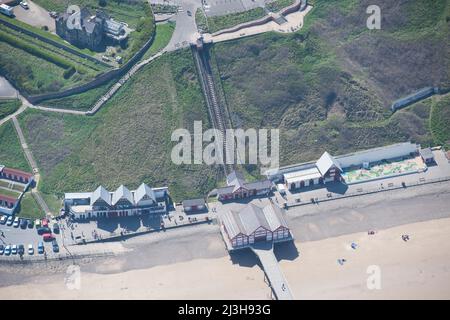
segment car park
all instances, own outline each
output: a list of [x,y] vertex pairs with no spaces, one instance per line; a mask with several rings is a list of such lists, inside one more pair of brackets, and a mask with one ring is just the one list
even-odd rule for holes
[[13,216],[9,216],[7,220],[7,226],[11,226],[12,225],[14,220]]
[[24,218],[20,219],[20,228],[22,229],[26,229],[27,227],[27,223],[26,219],[22,219]]
[[28,253],[29,255],[33,255],[34,253],[34,249],[32,244],[29,244],[28,247]]
[[6,215],[2,215],[0,219],[0,224],[4,224],[2,225],[6,224],[6,222],[8,218]]
[[25,1],[21,1],[20,4],[21,7],[27,10],[29,9],[29,6],[27,2]]
[[43,254],[45,250],[43,242],[39,242],[38,245],[38,254]]
[[20,223],[19,217],[15,217],[14,219],[13,226],[15,228],[19,227],[19,221]]
[[28,228],[32,229],[34,227],[34,223],[33,220],[29,219],[27,219],[27,224]]
[[41,227],[37,229],[37,233],[40,235],[46,234],[47,233],[51,233],[51,229],[47,227]]
[[55,238],[53,241],[52,239],[52,247],[54,253],[59,252],[59,247],[57,242]]
[[5,247],[5,250],[4,254],[6,255],[10,255],[11,253],[11,247],[12,246],[8,245]]
[[53,226],[53,231],[55,234],[59,234],[60,233],[60,229],[58,224],[56,223],[54,223]]
[[25,250],[24,247],[24,245],[23,244],[19,244],[18,247],[18,253],[19,255],[23,255]]
[[0,255],[3,255],[5,250],[4,245],[0,244]]
[[16,254],[17,254],[18,249],[17,245],[12,245],[11,250],[11,254],[15,255]]

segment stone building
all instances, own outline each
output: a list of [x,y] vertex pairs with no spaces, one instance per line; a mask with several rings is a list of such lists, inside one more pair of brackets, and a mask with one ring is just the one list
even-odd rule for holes
[[80,13],[63,13],[58,15],[55,20],[56,32],[59,36],[77,47],[88,48],[94,51],[98,51],[103,50],[105,45],[111,42],[114,43],[119,43],[126,40],[129,33],[124,23],[114,21],[113,19],[101,11],[97,11],[94,15],[85,7],[80,10]]

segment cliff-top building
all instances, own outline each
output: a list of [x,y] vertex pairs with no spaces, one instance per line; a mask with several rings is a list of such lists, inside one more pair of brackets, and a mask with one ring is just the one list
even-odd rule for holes
[[73,18],[71,14],[66,12],[58,15],[55,20],[56,32],[59,36],[74,45],[83,48],[88,48],[95,51],[101,50],[108,41],[120,42],[128,38],[128,30],[123,23],[114,21],[113,19],[101,11],[97,11],[94,15],[86,8],[82,8],[80,12],[80,18],[78,19]]

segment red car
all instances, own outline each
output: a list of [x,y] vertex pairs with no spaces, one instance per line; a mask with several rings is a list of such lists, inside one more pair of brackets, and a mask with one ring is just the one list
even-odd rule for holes
[[48,227],[48,225],[49,221],[45,218],[43,219],[42,220],[42,226],[44,227]]
[[53,235],[50,233],[47,233],[43,234],[43,240],[47,242],[49,241],[53,241],[51,240],[55,239]]

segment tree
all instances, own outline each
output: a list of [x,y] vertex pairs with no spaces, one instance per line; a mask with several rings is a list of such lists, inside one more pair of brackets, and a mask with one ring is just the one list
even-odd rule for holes
[[99,6],[104,7],[107,5],[107,1],[105,0],[98,0],[98,2]]

